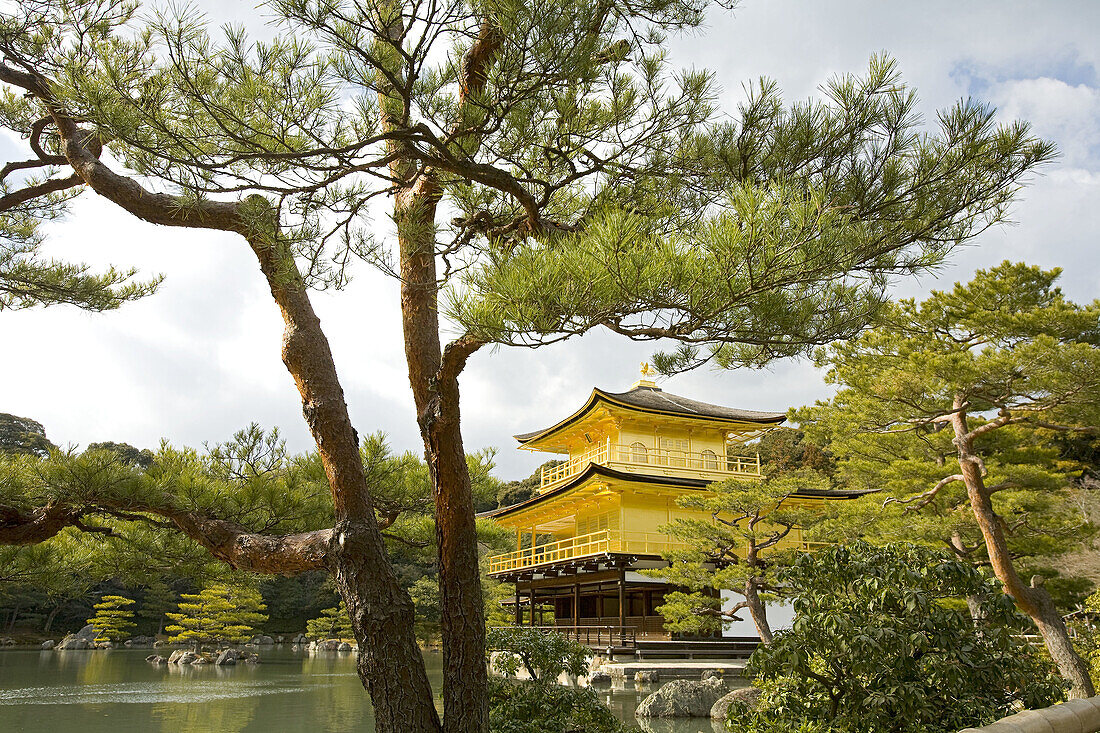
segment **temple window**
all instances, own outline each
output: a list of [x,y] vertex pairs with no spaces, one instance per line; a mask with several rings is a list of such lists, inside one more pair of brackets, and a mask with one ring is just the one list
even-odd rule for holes
[[704,469],[713,470],[718,470],[719,467],[716,453],[708,449],[702,450],[702,461]]

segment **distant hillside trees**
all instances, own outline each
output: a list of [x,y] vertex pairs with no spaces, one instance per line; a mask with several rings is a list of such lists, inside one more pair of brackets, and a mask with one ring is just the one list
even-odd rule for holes
[[23,455],[46,456],[55,446],[47,439],[44,425],[32,419],[5,413],[0,413],[0,453],[5,453],[11,455]]

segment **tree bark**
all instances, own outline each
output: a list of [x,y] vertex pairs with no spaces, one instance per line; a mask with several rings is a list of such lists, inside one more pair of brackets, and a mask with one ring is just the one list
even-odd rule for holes
[[48,615],[44,624],[43,633],[49,634],[54,621],[64,604],[59,602],[51,611]]
[[352,426],[329,346],[292,256],[276,235],[275,240],[249,239],[286,325],[281,356],[301,392],[304,416],[314,438],[333,493],[336,524],[332,546],[336,582],[345,601],[360,650],[357,668],[372,697],[378,733],[402,731],[437,731],[441,727],[414,630],[414,608],[409,594],[402,588],[390,562],[378,524],[359,451],[358,435]]
[[774,640],[774,636],[767,618],[766,606],[761,600],[759,594],[759,580],[753,574],[754,568],[758,567],[759,560],[757,548],[755,542],[750,540],[747,550],[745,561],[748,574],[745,581],[743,592],[748,609],[762,643],[769,646]]
[[766,607],[760,598],[757,585],[755,579],[750,577],[746,580],[743,593],[751,616],[762,644],[769,645],[773,642],[774,636],[767,618]]
[[461,435],[458,376],[477,345],[461,340],[441,350],[437,301],[438,289],[435,256],[435,218],[440,192],[430,177],[421,176],[397,196],[395,218],[397,223],[401,277],[401,304],[405,351],[422,440],[433,487],[438,553],[443,661],[444,732],[451,733],[482,733],[488,730],[488,680],[485,656],[485,623],[472,488]]
[[1071,686],[1069,694],[1070,698],[1086,698],[1094,695],[1095,691],[1087,665],[1074,649],[1061,616],[1047,591],[1038,584],[1025,585],[1015,569],[1003,529],[1002,520],[995,512],[992,506],[990,493],[985,485],[981,462],[974,450],[973,439],[968,430],[964,398],[960,396],[955,398],[951,420],[954,431],[959,463],[972,509],[984,539],[993,571],[1022,612],[1030,616],[1041,634],[1047,649],[1063,677]]
[[21,599],[17,598],[11,614],[10,622],[8,625],[7,632],[12,633],[18,618],[19,611],[21,610]]

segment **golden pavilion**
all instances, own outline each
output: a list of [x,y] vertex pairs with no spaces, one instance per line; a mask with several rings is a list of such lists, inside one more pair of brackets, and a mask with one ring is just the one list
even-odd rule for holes
[[[593,389],[587,401],[571,415],[544,429],[515,436],[522,449],[563,455],[563,462],[543,468],[540,487],[530,499],[486,514],[516,533],[516,551],[490,558],[490,574],[498,580],[515,584],[514,622],[541,625],[544,620],[566,633],[593,644],[631,647],[636,640],[673,640],[656,610],[669,588],[665,582],[637,571],[667,566],[661,554],[682,545],[660,530],[676,518],[710,516],[679,507],[676,500],[686,493],[706,491],[709,484],[731,478],[762,479],[760,458],[744,444],[781,425],[785,412],[761,412],[714,405],[665,392],[647,377],[652,374],[644,364],[642,378],[624,393]],[[847,497],[855,492],[808,490],[798,497],[810,502]],[[803,545],[802,533],[796,529],[786,540],[787,545]],[[542,609],[552,608],[552,620],[543,618]]]

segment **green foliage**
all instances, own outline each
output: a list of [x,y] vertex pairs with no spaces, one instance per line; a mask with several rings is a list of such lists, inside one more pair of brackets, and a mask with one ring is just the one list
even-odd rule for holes
[[189,643],[197,646],[225,643],[241,643],[251,638],[258,627],[267,621],[267,615],[261,612],[266,609],[259,592],[241,583],[229,584],[220,583],[205,588],[198,594],[182,594],[178,613],[167,613],[168,618],[175,622],[164,630],[171,634],[170,641],[177,643]]
[[162,579],[158,579],[151,582],[147,587],[140,607],[137,613],[141,617],[157,623],[157,635],[162,632],[166,618],[166,613],[176,608],[179,598],[175,591]]
[[0,454],[19,455],[46,456],[55,446],[47,439],[45,429],[42,424],[34,420],[0,412]]
[[449,313],[473,334],[489,341],[525,345],[546,343],[602,325],[637,339],[681,338],[687,343],[672,354],[658,354],[653,363],[663,373],[688,368],[712,357],[721,367],[754,366],[856,333],[883,305],[888,276],[920,271],[940,261],[951,248],[1002,217],[1013,193],[1002,184],[1050,157],[1054,148],[1031,138],[1025,126],[994,127],[990,109],[967,101],[941,113],[939,134],[921,136],[914,92],[905,86],[892,59],[874,57],[865,77],[845,74],[823,87],[824,100],[783,107],[776,83],[766,79],[753,86],[736,122],[702,128],[710,109],[703,109],[693,132],[671,141],[650,171],[598,191],[578,232],[522,243],[472,271],[450,300]]
[[502,485],[496,497],[496,507],[502,507],[509,506],[523,502],[532,497],[541,485],[542,471],[547,468],[557,466],[563,462],[559,460],[551,460],[543,463],[527,478],[516,481],[507,482]]
[[[722,365],[761,364],[858,331],[880,307],[889,276],[925,270],[981,229],[1002,219],[1023,177],[1055,152],[1020,123],[997,128],[989,107],[967,100],[939,112],[936,131],[924,133],[915,93],[904,84],[892,59],[873,57],[864,76],[842,75],[825,83],[819,99],[785,106],[776,82],[761,78],[738,111],[718,108],[719,82],[709,70],[674,69],[667,59],[667,35],[699,28],[709,10],[732,6],[728,1],[648,0],[639,3],[551,0],[550,5],[496,4],[454,14],[441,8],[418,15],[417,31],[394,36],[386,10],[365,11],[350,0],[278,0],[269,5],[283,31],[257,43],[236,27],[214,35],[201,15],[182,9],[147,20],[128,4],[95,2],[92,8],[35,0],[2,17],[9,55],[50,75],[51,90],[78,119],[93,121],[115,158],[174,193],[182,206],[222,193],[282,196],[283,231],[311,284],[341,286],[355,255],[386,267],[388,254],[374,238],[364,203],[383,190],[358,176],[392,165],[382,135],[416,136],[402,167],[430,161],[450,226],[403,217],[404,234],[436,238],[439,254],[465,258],[446,300],[447,312],[470,336],[498,343],[546,343],[602,325],[636,338],[681,338],[700,345]],[[485,20],[504,41],[494,46],[473,90],[466,85],[464,55]],[[4,116],[8,128],[20,131],[42,111],[12,99]],[[700,356],[693,345],[656,361],[666,371],[697,364]]]
[[[27,547],[0,547],[0,581],[6,581],[11,604],[51,611],[55,598],[80,598],[97,583],[111,579],[130,587],[146,586],[152,577],[172,583],[177,589],[198,588],[230,577],[230,568],[211,558],[204,548],[163,521],[163,515],[180,511],[197,512],[265,533],[294,533],[332,526],[332,501],[325,474],[316,454],[289,455],[279,434],[251,425],[224,442],[208,445],[204,452],[164,445],[152,456],[121,443],[98,443],[82,453],[60,452],[44,456],[0,452],[0,505],[27,510],[45,505],[80,507],[82,529],[71,526],[43,544]],[[417,632],[423,640],[438,637],[439,619],[433,498],[426,464],[412,453],[393,454],[380,434],[365,437],[361,452],[390,551],[404,586],[412,592],[417,608]],[[260,586],[275,632],[295,633],[338,600],[325,572],[290,578],[266,578]],[[492,474],[492,450],[468,455],[474,492],[481,502],[493,505],[500,483]],[[486,555],[509,548],[513,536],[489,520],[478,520],[479,547]],[[10,421],[23,446],[31,438],[44,440],[41,425]],[[495,582],[484,584],[490,614],[502,614]],[[57,596],[40,592],[57,586]]]
[[[618,733],[625,730],[622,725],[591,689],[561,686],[555,682],[564,673],[575,677],[588,673],[591,650],[561,634],[525,627],[498,626],[489,628],[488,641],[491,669],[506,679],[490,677],[490,730],[494,733],[570,733],[578,731],[597,733]],[[531,678],[527,682],[514,679],[521,669]]]
[[488,727],[492,733],[614,733],[623,733],[627,730],[591,688],[566,687],[560,685],[491,678],[489,694],[490,722]]
[[580,676],[587,673],[589,657],[593,655],[589,648],[560,634],[528,627],[502,626],[490,628],[488,632],[488,648],[497,654],[491,654],[491,666],[497,672],[509,677],[515,676],[522,667],[535,682],[552,682],[564,673],[574,676]]
[[1087,597],[1080,606],[1077,614],[1070,624],[1075,633],[1074,638],[1074,644],[1078,652],[1089,664],[1090,672],[1094,679],[1100,679],[1100,589]]
[[[792,549],[800,547],[801,531],[814,525],[822,516],[821,508],[808,506],[794,497],[800,490],[829,488],[827,477],[805,470],[775,475],[763,481],[733,479],[710,485],[710,495],[686,494],[676,501],[680,507],[706,512],[712,519],[678,519],[661,530],[688,544],[689,549],[670,551],[663,555],[671,563],[668,568],[646,572],[651,576],[664,578],[672,585],[686,588],[687,592],[675,591],[666,595],[664,604],[657,609],[665,619],[665,627],[671,631],[695,633],[720,631],[746,607],[753,615],[758,627],[766,624],[763,607],[757,603],[774,599],[781,590],[775,574],[796,557]],[[721,600],[706,594],[705,590],[731,590],[747,599],[724,612]]]
[[317,570],[290,576],[267,576],[260,581],[259,587],[265,602],[269,619],[265,627],[266,633],[298,635],[309,621],[320,616],[324,609],[338,606],[339,600],[333,579],[327,571]]
[[133,620],[134,612],[128,608],[136,602],[132,599],[115,595],[104,595],[98,604],[94,604],[95,615],[86,621],[99,631],[100,636],[114,642],[120,641],[128,636],[128,632],[136,625]]
[[154,461],[154,454],[149,449],[139,449],[127,443],[118,443],[111,441],[92,443],[87,446],[86,451],[106,451],[115,453],[123,463],[146,470]]
[[351,622],[345,603],[341,601],[337,607],[323,609],[319,617],[311,620],[307,623],[306,632],[307,636],[318,640],[337,639],[347,640],[354,639],[354,633],[352,629]]
[[[1020,704],[1030,708],[1046,706],[1062,698],[1065,688],[1046,661],[1038,658],[1025,641],[1016,637],[1014,605],[979,570],[944,553],[903,542],[882,547],[856,543],[800,556],[780,577],[791,588],[796,616],[791,630],[778,633],[773,644],[756,650],[749,665],[764,693],[758,713],[736,708],[731,715],[731,729],[755,733],[779,733],[799,729],[832,733],[946,733],[985,724],[1011,713]],[[982,599],[982,620],[978,625],[956,600],[968,596]]]
[[[43,175],[34,175],[15,180],[6,173],[0,180],[0,198],[6,199],[0,207],[0,312],[61,304],[67,304],[91,311],[102,311],[116,309],[125,303],[154,293],[163,278],[158,277],[148,281],[136,280],[136,271],[111,268],[95,274],[87,264],[65,262],[43,256],[41,223],[61,218],[65,211],[72,192],[58,192],[34,198],[21,204],[11,205],[8,197],[43,184],[57,171],[57,167],[48,167]],[[27,102],[9,97],[0,107]],[[6,116],[0,109],[0,120]]]
[[784,472],[807,470],[831,476],[836,473],[836,463],[834,458],[826,448],[808,439],[803,430],[782,428],[766,432],[754,446],[768,473]]
[[939,545],[951,542],[961,556],[981,563],[987,551],[969,506],[969,498],[958,467],[959,451],[950,421],[956,413],[965,419],[995,512],[1000,516],[1011,553],[1015,557],[1040,558],[1065,552],[1090,537],[1093,531],[1068,491],[1081,467],[1052,442],[1054,432],[1100,426],[1100,348],[1097,337],[1100,301],[1083,306],[1067,301],[1056,284],[1060,272],[1006,262],[988,270],[979,270],[971,282],[933,293],[922,304],[907,299],[884,310],[881,325],[846,343],[838,343],[816,354],[819,365],[828,367],[826,380],[841,387],[833,400],[794,412],[810,439],[827,445],[839,460],[838,478],[850,487],[874,489],[887,494],[844,506],[848,513],[819,529],[827,539],[860,536],[913,539]]
[[416,629],[417,637],[423,641],[432,640],[437,634],[441,620],[441,610],[439,586],[437,577],[429,576],[422,576],[409,587],[409,592],[414,604],[416,615]]

